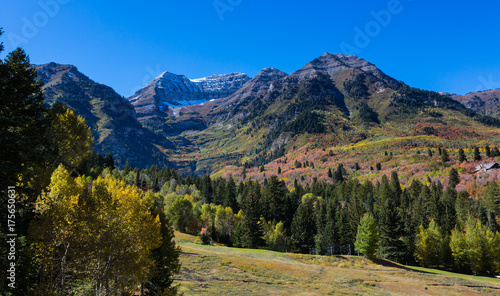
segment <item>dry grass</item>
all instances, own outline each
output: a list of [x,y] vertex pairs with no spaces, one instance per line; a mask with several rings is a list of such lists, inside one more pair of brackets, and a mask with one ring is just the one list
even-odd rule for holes
[[194,244],[194,237],[176,233],[177,241],[182,248],[182,270],[176,282],[181,284],[181,291],[186,295],[379,295],[500,295],[500,280],[493,279],[489,282],[461,278],[450,275],[441,275],[412,270],[389,262],[373,262],[364,258],[348,256],[327,257],[279,253],[267,251],[229,248],[221,246],[205,246]]

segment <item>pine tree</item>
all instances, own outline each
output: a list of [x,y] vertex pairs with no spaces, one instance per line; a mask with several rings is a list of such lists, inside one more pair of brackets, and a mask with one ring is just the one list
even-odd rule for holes
[[429,207],[429,203],[431,196],[431,192],[427,186],[422,186],[421,191],[413,205],[414,212],[413,217],[414,222],[413,223],[414,227],[417,227],[421,225],[425,228],[427,227],[429,222],[428,217],[430,217]]
[[455,188],[460,182],[460,178],[458,172],[456,168],[452,168],[448,174],[449,178],[448,186],[452,188]]
[[291,228],[293,240],[294,247],[298,252],[303,253],[307,253],[315,246],[316,224],[314,213],[314,206],[315,198],[307,198],[304,202],[300,204],[293,218]]
[[489,145],[486,145],[485,148],[485,154],[487,157],[491,157],[491,150]]
[[478,147],[475,147],[474,150],[474,161],[481,161],[482,157],[481,159],[480,151]]
[[400,198],[402,194],[402,190],[400,184],[399,178],[397,172],[395,171],[394,170],[391,174],[391,181],[390,185],[393,193],[394,193],[396,199],[395,202],[398,207],[400,206]]
[[287,199],[288,195],[288,190],[284,182],[279,180],[277,176],[271,176],[267,184],[264,188],[261,202],[263,207],[263,215],[267,221],[272,221],[273,219],[277,222],[281,221],[284,222],[287,220],[287,216],[289,211],[288,208],[291,206]]
[[104,165],[106,168],[110,168],[112,170],[116,169],[115,168],[114,160],[112,155],[111,153],[107,153],[104,159]]
[[383,258],[397,261],[402,260],[405,256],[405,247],[401,239],[403,230],[402,220],[397,209],[399,205],[396,204],[396,197],[389,184],[387,178],[383,178],[380,187],[379,198],[382,202],[379,214],[380,247],[380,253]]
[[344,176],[348,174],[347,173],[342,163],[340,163],[335,171],[334,176],[334,180],[341,183],[342,182],[346,179],[345,178]]
[[467,159],[465,155],[464,151],[461,147],[458,152],[458,155],[459,163],[461,163],[465,161],[467,161]]
[[[43,97],[42,86],[38,81],[35,68],[31,65],[28,57],[24,51],[18,48],[7,56],[4,62],[0,61],[0,96],[1,100],[0,117],[0,149],[1,153],[0,160],[0,184],[1,202],[7,197],[6,187],[18,184],[21,174],[27,172],[37,164],[42,165],[44,158],[44,137],[48,124],[46,120],[47,109]],[[22,186],[17,188],[17,192],[24,189]]]
[[222,205],[225,207],[230,207],[236,214],[239,210],[239,206],[236,200],[236,185],[233,178],[232,177],[226,182],[226,186],[224,192],[224,197]]
[[166,293],[167,291],[175,295],[177,291],[177,287],[172,286],[175,274],[179,273],[181,265],[179,261],[179,257],[181,249],[175,243],[175,237],[173,229],[169,225],[168,221],[164,212],[157,204],[156,207],[152,210],[152,214],[159,217],[161,237],[161,245],[156,249],[152,250],[151,256],[155,263],[151,273],[151,280],[143,285],[147,290],[146,295],[161,295],[161,293]]
[[498,148],[496,147],[494,147],[491,153],[491,157],[495,157],[500,156],[500,152]]
[[427,153],[430,158],[434,157],[433,156],[433,153],[431,148],[428,148]]
[[441,159],[443,163],[445,163],[449,161],[450,161],[449,155],[448,154],[447,149],[443,148],[441,154]]
[[244,228],[243,234],[241,240],[241,246],[249,248],[256,248],[263,245],[263,230],[260,221],[261,212],[260,207],[260,195],[258,186],[253,186],[249,194],[243,199],[242,208],[244,216],[242,223],[242,225]]
[[333,178],[333,174],[331,168],[328,168],[328,172],[327,175],[329,178]]
[[441,218],[442,228],[445,234],[449,234],[450,231],[455,228],[456,220],[456,216],[455,205],[457,197],[457,191],[452,187],[448,187],[442,196],[443,214]]

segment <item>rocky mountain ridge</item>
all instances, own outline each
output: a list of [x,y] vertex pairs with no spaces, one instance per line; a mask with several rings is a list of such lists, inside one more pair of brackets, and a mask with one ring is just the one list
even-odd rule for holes
[[479,113],[480,114],[494,117],[500,119],[500,88],[495,90],[491,90],[479,92],[475,92],[464,95],[449,94],[447,95],[464,105],[466,107]]
[[179,75],[168,72],[164,72],[128,99],[134,106],[139,117],[145,117],[157,115],[164,115],[168,113],[170,108],[201,104],[209,101],[229,96],[239,90],[250,79],[245,73],[233,73],[221,75],[214,75],[207,77],[195,79],[189,79],[183,75]]
[[50,104],[61,102],[73,109],[84,119],[91,129],[95,140],[95,149],[103,154],[112,152],[118,166],[123,166],[127,159],[131,166],[145,167],[155,163],[160,164],[169,164],[168,160],[158,147],[170,149],[174,147],[168,140],[150,132],[137,121],[137,116],[134,108],[130,102],[118,94],[111,88],[93,81],[83,74],[74,66],[51,63],[35,66],[38,75],[44,84],[43,88],[45,95],[45,100]]

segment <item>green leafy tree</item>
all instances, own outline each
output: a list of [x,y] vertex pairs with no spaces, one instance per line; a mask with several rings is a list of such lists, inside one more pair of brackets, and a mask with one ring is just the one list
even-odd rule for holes
[[361,219],[360,224],[358,228],[357,233],[355,244],[355,248],[366,256],[370,258],[374,256],[378,249],[379,237],[377,226],[375,220],[372,215],[366,213]]
[[436,224],[434,220],[431,220],[428,228],[426,229],[421,225],[418,232],[417,237],[417,242],[416,251],[415,255],[419,263],[426,267],[435,266],[439,266],[441,262],[443,251],[443,236],[440,227]]
[[89,291],[97,295],[106,295],[131,292],[150,275],[154,265],[150,252],[159,247],[161,239],[160,230],[160,223],[150,212],[152,197],[120,181],[109,175],[104,178],[100,177],[93,182],[90,191],[88,182],[81,177],[73,178],[65,168],[61,166],[52,173],[51,183],[47,190],[36,202],[36,212],[40,215],[40,219],[32,225],[30,234],[33,239],[35,255],[41,271],[45,276],[42,283],[48,285],[60,294],[70,293],[70,287],[81,281],[94,285]]
[[193,212],[192,214],[193,207],[192,203],[187,199],[183,196],[178,196],[173,202],[167,209],[166,213],[169,220],[172,221],[172,224],[176,230],[186,233],[189,232],[189,227],[193,219]]

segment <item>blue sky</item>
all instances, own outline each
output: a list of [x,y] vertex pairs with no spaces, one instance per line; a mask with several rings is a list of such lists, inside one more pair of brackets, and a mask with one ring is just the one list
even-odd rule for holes
[[272,67],[291,73],[325,52],[338,53],[354,53],[376,65],[387,74],[412,86],[425,89],[463,94],[471,91],[500,88],[500,24],[498,20],[499,2],[491,0],[473,3],[466,1],[392,0],[360,1],[316,1],[207,0],[161,1],[101,1],[53,0],[27,1],[4,1],[0,15],[0,25],[5,32],[1,39],[9,52],[18,44],[25,49],[35,64],[54,62],[72,64],[95,81],[109,85],[122,95],[127,96],[165,70],[192,78],[232,72],[244,72],[253,77],[264,67]]

